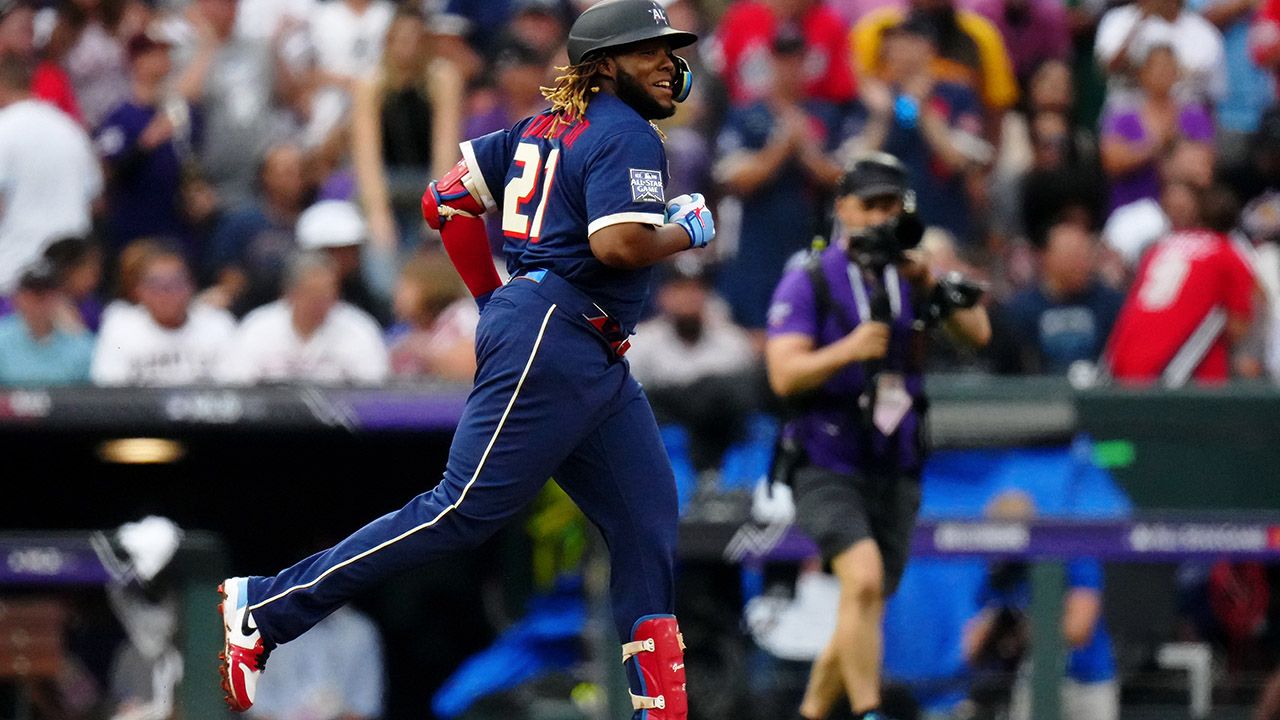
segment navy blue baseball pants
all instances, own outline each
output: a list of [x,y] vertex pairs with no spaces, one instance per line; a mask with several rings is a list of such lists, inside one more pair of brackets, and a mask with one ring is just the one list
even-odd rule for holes
[[615,623],[621,639],[628,640],[634,623],[644,615],[673,613],[673,569],[677,511],[674,478],[648,402],[638,383],[587,318],[601,313],[589,298],[558,276],[538,272],[514,279],[493,294],[481,316],[477,332],[478,375],[455,434],[442,482],[399,509],[368,524],[332,548],[312,556],[272,577],[250,577],[248,591],[252,614],[267,643],[290,642],[368,587],[438,555],[474,547],[490,536],[533,499],[548,479],[553,477],[603,533],[611,558],[611,597]]

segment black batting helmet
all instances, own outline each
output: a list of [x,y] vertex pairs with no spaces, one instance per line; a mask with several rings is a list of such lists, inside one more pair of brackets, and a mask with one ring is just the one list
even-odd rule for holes
[[673,49],[687,46],[698,40],[695,34],[671,28],[665,10],[662,5],[654,0],[605,0],[590,7],[579,16],[570,29],[567,48],[570,64],[580,64],[590,53],[655,38],[666,38]]

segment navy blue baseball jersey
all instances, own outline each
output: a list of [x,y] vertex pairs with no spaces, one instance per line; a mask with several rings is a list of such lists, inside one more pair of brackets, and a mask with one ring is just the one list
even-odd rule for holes
[[462,153],[487,208],[496,209],[501,218],[508,272],[547,270],[569,281],[620,322],[626,332],[631,332],[640,318],[649,288],[650,269],[626,270],[607,267],[592,254],[587,237],[601,228],[620,223],[643,223],[658,226],[664,223],[668,172],[664,146],[654,127],[623,102],[608,93],[593,97],[584,118],[569,125],[555,122],[550,111],[524,119],[511,128],[462,143]]

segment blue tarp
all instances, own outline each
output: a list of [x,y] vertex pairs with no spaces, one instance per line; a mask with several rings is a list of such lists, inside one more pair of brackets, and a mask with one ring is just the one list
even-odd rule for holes
[[[1041,517],[1107,518],[1129,515],[1132,504],[1106,471],[1098,468],[1092,459],[1092,444],[1083,438],[1069,447],[978,451],[941,451],[932,456],[925,473],[922,516],[931,518],[954,517],[979,518],[988,502],[1002,492],[1015,488],[1032,496]],[[886,607],[885,675],[914,686],[923,705],[934,708],[947,707],[962,698],[967,670],[959,648],[964,624],[979,611],[978,596],[987,566],[981,561],[919,559],[910,561],[898,592]]]
[[[1068,448],[944,451],[933,454],[924,473],[923,517],[980,517],[988,501],[1004,490],[1018,489],[1030,494],[1043,517],[1118,517],[1129,513],[1132,505],[1106,472],[1093,464],[1091,444],[1083,438]],[[913,560],[908,566],[898,592],[886,608],[885,670],[888,677],[912,684],[925,706],[944,707],[962,698],[966,670],[959,647],[964,623],[978,611],[977,601],[986,566],[981,561]],[[526,618],[503,634],[491,647],[466,661],[433,698],[433,711],[441,718],[456,718],[482,696],[504,690],[549,671],[566,668],[579,660],[581,631],[587,614],[578,583],[569,583],[550,596],[534,598]],[[721,474],[723,489],[747,489],[766,472],[772,441],[772,424],[760,417],[750,424],[750,438],[727,451]],[[695,477],[687,452],[687,434],[679,427],[661,429],[675,470],[682,510],[694,491]]]

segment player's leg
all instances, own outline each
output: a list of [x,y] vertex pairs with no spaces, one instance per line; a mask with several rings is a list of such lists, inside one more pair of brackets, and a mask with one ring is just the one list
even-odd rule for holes
[[796,471],[793,481],[797,523],[818,545],[824,559],[829,561],[840,585],[836,630],[829,644],[815,661],[800,711],[805,718],[825,718],[840,698],[846,694],[855,713],[878,707],[884,589],[882,560],[873,536],[867,500],[852,477],[809,466]]
[[445,553],[479,544],[526,504],[578,442],[591,418],[587,411],[567,418],[560,409],[564,394],[563,353],[573,346],[579,333],[554,318],[554,307],[547,303],[532,311],[528,304],[518,308],[497,294],[484,314],[478,332],[479,366],[476,383],[454,437],[443,479],[434,489],[413,499],[407,505],[366,525],[334,547],[310,557],[272,577],[234,578],[225,583],[224,623],[228,634],[228,657],[222,668],[228,680],[228,702],[236,709],[249,707],[263,651],[297,637],[357,594],[391,575]]
[[558,471],[556,479],[603,534],[611,559],[610,593],[615,626],[631,659],[627,664],[632,693],[639,698],[636,717],[641,720],[684,720],[687,716],[683,648],[674,617],[674,565],[678,508],[674,479],[650,406],[634,381],[628,378],[628,389],[615,412],[590,433]]

